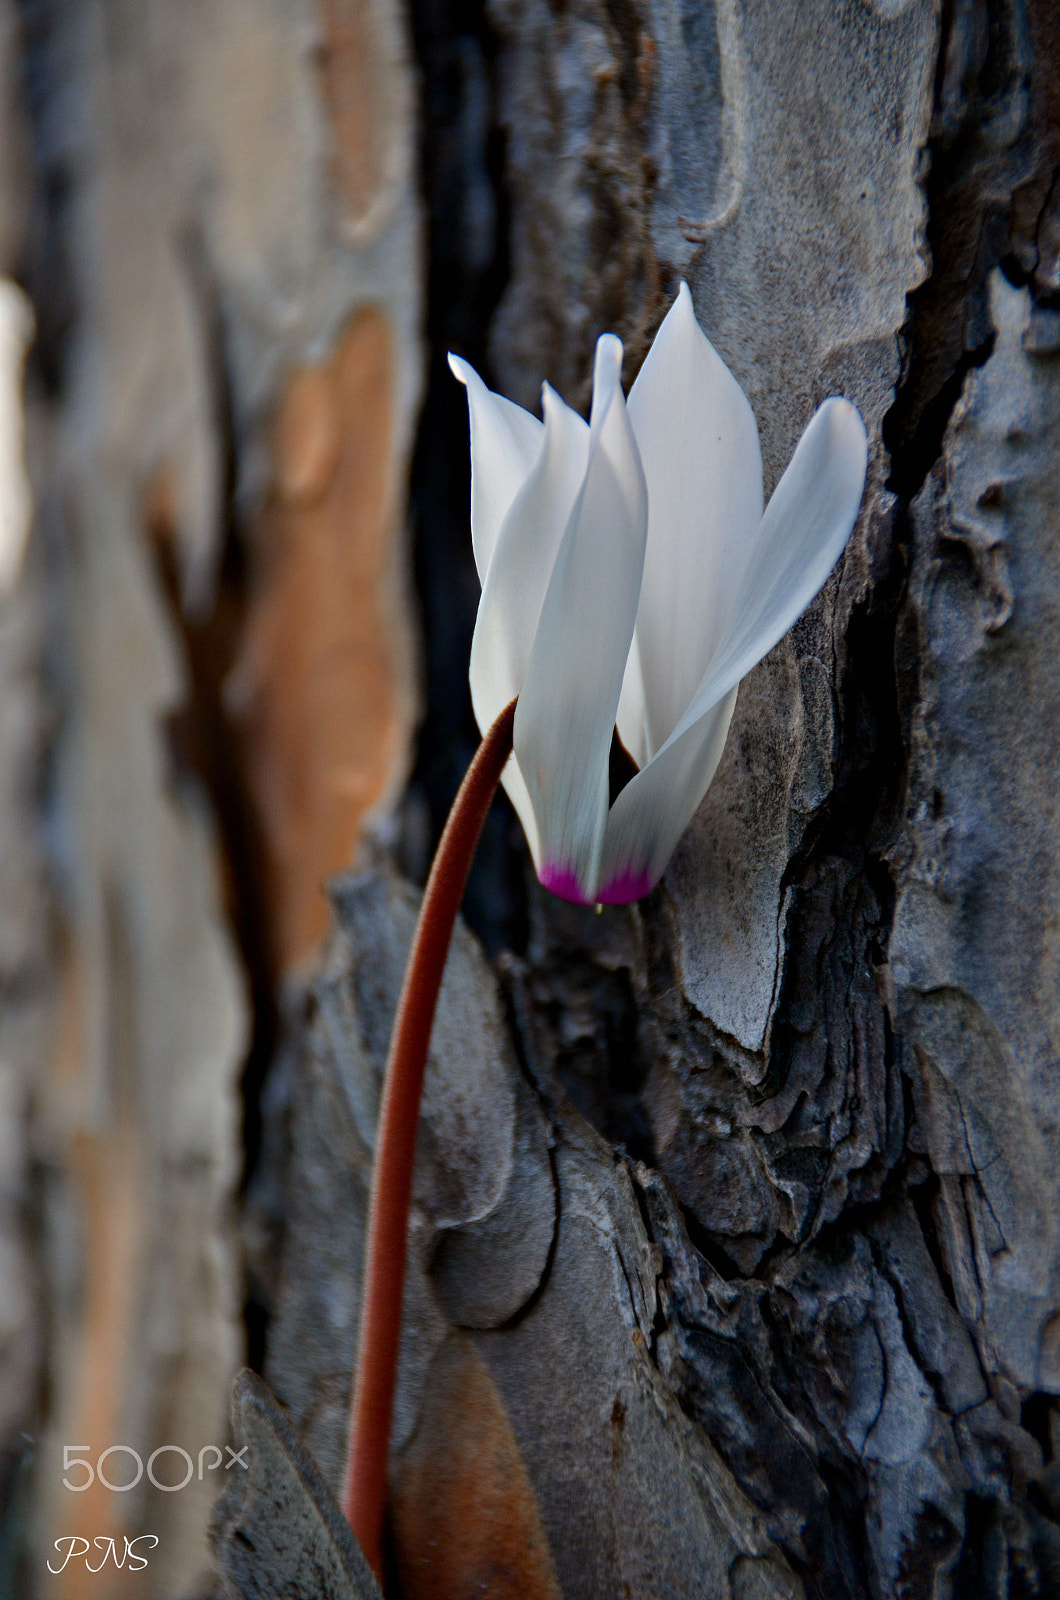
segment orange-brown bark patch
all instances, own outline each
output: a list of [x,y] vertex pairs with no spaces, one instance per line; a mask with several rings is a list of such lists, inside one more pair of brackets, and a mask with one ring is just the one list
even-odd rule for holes
[[274,435],[275,491],[253,536],[257,566],[243,650],[230,687],[229,702],[244,721],[248,782],[262,821],[269,916],[279,967],[288,971],[312,955],[329,927],[324,883],[351,862],[364,815],[387,794],[405,747],[408,723],[399,621],[394,603],[395,473],[393,429],[394,358],[388,322],[381,312],[371,309],[357,313],[327,365],[295,372],[280,405]]
[[455,1332],[446,1340],[431,1367],[416,1431],[401,1458],[392,1486],[392,1517],[404,1600],[467,1600],[483,1596],[498,1600],[559,1600],[559,1591],[537,1502],[505,1408],[485,1363],[465,1336]]

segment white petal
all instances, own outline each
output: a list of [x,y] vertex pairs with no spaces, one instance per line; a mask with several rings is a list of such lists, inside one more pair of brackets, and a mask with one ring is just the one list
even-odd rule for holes
[[597,344],[589,460],[584,485],[563,537],[547,592],[515,720],[515,751],[532,800],[540,836],[539,872],[543,883],[565,897],[593,901],[608,807],[608,758],[624,671],[632,637],[643,565],[647,510],[643,475],[620,388],[621,343],[607,334]]
[[543,392],[544,442],[532,470],[513,501],[501,527],[483,585],[471,650],[470,679],[473,708],[483,734],[501,711],[522,690],[556,556],[587,474],[591,434],[585,422],[546,385]]
[[543,436],[543,424],[518,405],[489,390],[469,363],[450,352],[449,365],[455,377],[468,388],[472,473],[471,502],[472,541],[480,583],[483,582],[504,517],[531,469],[540,450]]
[[867,440],[864,426],[854,405],[835,396],[825,401],[810,421],[766,509],[728,606],[727,628],[678,730],[695,720],[739,682],[791,628],[823,586],[844,549],[857,517],[863,492],[867,460]]
[[688,287],[682,284],[677,298],[663,322],[629,396],[628,409],[649,489],[649,530],[637,627],[643,676],[649,755],[659,749],[684,713],[716,649],[726,623],[725,603],[762,515],[762,467],[756,422],[744,393],[698,325]]
[[647,712],[638,638],[635,629],[625,670],[616,718],[617,731],[626,749],[639,767],[644,767],[649,757],[647,726]]
[[730,624],[684,716],[662,748],[618,796],[608,822],[599,898],[618,902],[641,897],[658,881],[676,844],[703,797],[721,757],[740,679],[770,651],[819,592],[843,549],[856,519],[863,491],[867,454],[866,432],[855,408],[843,399],[829,399],[812,420],[768,506],[734,595]]
[[[547,384],[543,390],[544,442],[532,470],[516,496],[502,524],[484,581],[472,644],[469,673],[473,710],[484,735],[501,711],[522,691],[544,601],[559,547],[585,479],[589,455],[589,427]],[[508,762],[503,777],[504,786],[522,822],[536,867],[539,861],[538,832],[530,798],[516,758]]]
[[720,762],[738,691],[734,687],[723,700],[672,740],[620,793],[609,813],[597,899],[605,903],[624,903],[642,898],[658,883],[680,838],[702,800]]
[[531,798],[517,758],[513,751],[502,774],[502,783],[522,826],[536,871],[540,870],[541,859],[539,834]]

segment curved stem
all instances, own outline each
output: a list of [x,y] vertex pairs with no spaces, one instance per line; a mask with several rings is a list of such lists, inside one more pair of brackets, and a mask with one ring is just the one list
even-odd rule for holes
[[476,844],[513,743],[514,699],[486,734],[473,759],[454,802],[428,877],[392,1032],[376,1138],[363,1285],[360,1334],[345,1490],[345,1513],[365,1555],[377,1574],[381,1571],[387,1461],[400,1332],[410,1200],[421,1094],[432,1025],[448,949]]

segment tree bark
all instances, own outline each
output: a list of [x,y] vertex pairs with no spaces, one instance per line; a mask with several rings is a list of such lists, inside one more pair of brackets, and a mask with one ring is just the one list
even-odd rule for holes
[[[479,1520],[452,1510],[475,1455],[455,1422],[463,1407],[500,1405],[527,1471],[553,1559],[540,1587],[572,1595],[1027,1595],[1057,1592],[1055,1109],[1056,1103],[1057,685],[1056,430],[1055,18],[1045,8],[729,5],[550,8],[528,0],[493,7],[511,200],[510,274],[489,338],[503,390],[531,405],[542,376],[584,401],[596,333],[623,334],[630,378],[680,275],[691,281],[700,320],[753,399],[771,488],[816,402],[836,391],[856,400],[873,440],[869,492],[843,567],[805,619],[743,686],[723,766],[660,891],[635,912],[580,916],[530,889],[526,949],[499,964],[505,1012],[550,1158],[519,1150],[520,1112],[504,1112],[513,1153],[501,1197],[485,1215],[448,1209],[436,1164],[464,1172],[474,1156],[441,1125],[467,1067],[467,1044],[436,1040],[416,1222],[422,1281],[409,1289],[392,1483],[396,1562],[409,1593],[460,1593],[477,1578],[499,1586],[494,1507],[476,1477]],[[294,1094],[292,1174],[315,1173],[296,1206],[267,1371],[334,1472],[348,1335],[305,1360],[296,1347],[341,1280],[309,1244],[331,1204],[324,1171],[369,1162],[371,1112],[339,1140],[337,1107],[378,1083],[380,1012],[401,968],[373,930],[411,915],[379,874],[350,881],[337,898],[340,927]],[[489,985],[454,966],[448,988],[457,1013]],[[356,1304],[355,1273],[343,1258],[341,1303]]]
[[[360,1289],[360,1261],[382,1066],[429,851],[475,742],[465,676],[478,590],[469,543],[466,409],[444,359],[456,347],[509,396],[535,408],[543,378],[584,406],[597,334],[623,336],[628,386],[682,277],[704,328],[750,396],[770,492],[819,400],[840,392],[858,404],[870,436],[869,488],[845,559],[809,612],[742,686],[722,768],[659,889],[637,908],[581,912],[540,891],[505,806],[488,823],[439,1000],[417,1161],[390,1474],[387,1593],[426,1595],[981,1600],[1060,1594],[1060,667],[1060,15],[1049,0],[570,0],[304,0],[78,0],[0,8],[0,267],[28,290],[38,323],[25,400],[37,519],[17,582],[0,595],[0,1070],[0,1138],[15,1152],[0,1191],[0,1410],[8,1507],[0,1549],[18,1593],[206,1595],[211,1480],[180,1495],[64,1491],[60,1444],[220,1445],[225,1391],[245,1345],[287,1413],[244,1385],[242,1410],[287,1443],[344,1572],[353,1568],[319,1478],[340,1490]],[[41,1582],[52,1538],[151,1529],[164,1541],[137,1591],[68,1570],[51,1592]]]

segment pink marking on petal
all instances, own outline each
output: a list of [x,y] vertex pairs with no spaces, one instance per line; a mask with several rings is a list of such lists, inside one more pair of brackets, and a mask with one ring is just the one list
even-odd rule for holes
[[647,868],[635,869],[630,867],[599,890],[597,898],[599,903],[617,905],[630,903],[645,897],[655,886],[654,879]]
[[545,863],[539,874],[539,879],[543,886],[558,897],[572,903],[584,906],[594,904],[585,895],[579,885],[576,875],[570,868],[554,863]]

